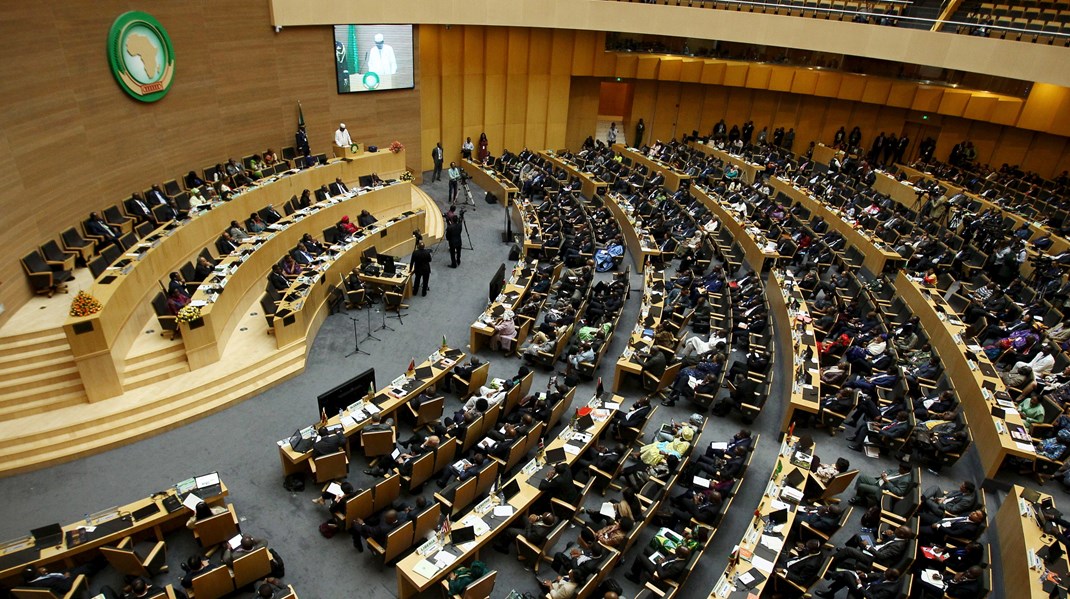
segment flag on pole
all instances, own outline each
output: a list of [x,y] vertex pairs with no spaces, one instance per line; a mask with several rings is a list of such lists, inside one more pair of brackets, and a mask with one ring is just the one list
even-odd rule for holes
[[600,398],[604,394],[604,389],[602,379],[599,375],[596,390],[596,396]]
[[348,25],[348,34],[346,60],[350,75],[359,74],[359,51],[356,33],[356,25]]
[[303,109],[301,105],[300,101],[298,101],[299,116],[298,119],[298,127],[305,127],[305,122],[303,114]]
[[406,374],[407,376],[411,377],[415,375],[415,368],[416,370],[414,358],[411,358],[410,361]]
[[374,397],[375,392],[374,387],[374,382],[370,382],[369,386],[366,400],[371,402]]
[[448,347],[447,341],[445,335],[443,335],[442,338],[441,348],[444,352]]
[[451,524],[450,519],[448,513],[441,526],[440,531],[442,537],[446,538],[450,535],[451,529]]

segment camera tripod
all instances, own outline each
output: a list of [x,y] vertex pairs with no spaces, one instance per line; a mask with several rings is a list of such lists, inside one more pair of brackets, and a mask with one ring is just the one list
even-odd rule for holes
[[[468,242],[468,248],[462,245],[462,249],[474,250],[474,248],[467,225],[465,215],[466,210],[464,209],[456,213],[460,220]],[[455,203],[450,205],[451,211],[455,211],[456,207]],[[470,192],[468,197],[471,198]]]
[[464,205],[471,205],[473,210],[476,210],[476,207],[470,187],[468,184],[468,177],[463,175],[460,180],[460,184],[463,190],[465,198]]

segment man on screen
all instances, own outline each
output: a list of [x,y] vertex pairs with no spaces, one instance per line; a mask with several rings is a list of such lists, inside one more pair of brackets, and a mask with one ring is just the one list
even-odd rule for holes
[[351,137],[344,123],[340,123],[340,124],[334,135],[334,141],[336,146],[347,148],[352,145]]
[[381,88],[390,88],[389,81],[390,77],[397,72],[397,62],[392,47],[384,42],[384,37],[380,32],[374,35],[374,46],[367,51],[365,62],[365,72],[375,72],[379,76]]

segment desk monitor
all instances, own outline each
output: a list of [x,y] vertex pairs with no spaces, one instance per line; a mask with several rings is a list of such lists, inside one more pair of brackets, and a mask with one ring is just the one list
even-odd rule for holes
[[452,530],[450,536],[452,544],[457,545],[470,542],[474,540],[476,536],[474,531],[474,527],[470,526],[465,526],[467,527],[456,528]]
[[362,251],[362,264],[364,259],[368,259],[370,261],[376,259],[377,255],[377,250],[375,246],[372,246]]
[[63,540],[63,531],[60,524],[55,523],[31,530],[31,533],[34,538],[36,547],[45,547],[61,545]]
[[490,281],[488,289],[488,301],[493,303],[505,285],[505,265],[503,262],[495,273]]
[[383,268],[383,276],[394,276],[396,273],[396,267],[394,257],[389,255],[379,254],[376,259]]
[[520,490],[520,485],[518,481],[514,478],[509,480],[502,489],[502,493],[506,501],[507,501],[518,494]]
[[564,462],[566,459],[566,454],[565,450],[561,447],[556,447],[546,451],[546,459],[548,463],[555,463]]
[[318,396],[317,401],[317,419],[324,410],[330,416],[336,414],[354,402],[365,397],[370,390],[375,390],[375,368],[369,368],[363,372]]

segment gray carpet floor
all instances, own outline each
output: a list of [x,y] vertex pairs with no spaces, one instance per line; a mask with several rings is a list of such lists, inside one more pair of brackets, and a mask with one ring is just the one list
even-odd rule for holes
[[[304,599],[360,596],[364,598],[395,597],[397,579],[390,568],[381,571],[369,554],[356,553],[345,534],[325,540],[316,529],[327,517],[324,508],[314,505],[312,486],[297,494],[284,491],[276,441],[317,420],[316,395],[370,367],[375,367],[379,385],[401,374],[410,360],[431,354],[444,334],[451,345],[465,347],[470,324],[486,305],[487,284],[493,271],[507,259],[509,246],[501,241],[505,218],[503,206],[484,204],[482,191],[472,188],[478,206],[468,208],[466,219],[472,250],[464,250],[460,268],[450,269],[445,244],[435,253],[428,297],[412,297],[403,324],[391,318],[386,322],[396,330],[375,332],[381,341],[363,339],[370,318],[372,329],[382,324],[380,313],[357,312],[329,316],[313,343],[306,372],[239,405],[164,434],[94,456],[0,481],[0,504],[4,505],[0,526],[0,539],[13,538],[48,522],[75,522],[88,513],[131,502],[194,475],[218,470],[242,521],[243,532],[267,539],[286,561],[287,579]],[[774,380],[772,395],[752,429],[762,435],[746,479],[698,569],[687,583],[683,597],[705,597],[716,582],[759,500],[774,463],[786,389],[784,381]],[[512,558],[487,549],[480,556],[500,573],[493,597],[505,597],[511,590],[537,592],[535,577]],[[866,474],[892,467],[892,459],[870,459],[847,448],[844,439],[816,432],[817,453],[828,463],[843,455]],[[942,476],[923,473],[923,485],[957,486],[957,480],[982,476],[972,452]],[[177,564],[195,551],[190,534],[176,533],[169,538],[170,573],[159,579],[176,585],[181,574]],[[725,440],[742,426],[735,418],[711,418],[702,441]],[[486,352],[480,356],[492,361],[490,376],[509,376],[522,362]],[[616,336],[599,372],[610,389],[614,363],[624,346],[623,336]],[[642,290],[632,292],[620,321],[625,331],[636,321]],[[691,410],[685,404],[657,410],[658,423],[687,418]],[[354,456],[349,479],[356,487],[368,486],[362,457]],[[421,185],[445,210],[448,185],[443,181]],[[354,347],[351,316],[356,318],[366,356],[343,357]],[[117,576],[106,571],[94,578],[91,588],[116,583]],[[624,586],[626,596],[633,597],[637,589],[617,570],[614,577]],[[628,565],[654,531],[648,531],[624,561]],[[584,382],[576,398],[590,398],[595,383]],[[537,370],[534,388],[544,387],[550,373]],[[631,402],[641,391],[625,386],[620,392]],[[990,521],[1000,498],[989,493]],[[1001,588],[998,556],[994,556],[996,588]],[[456,398],[448,395],[447,412],[459,404]],[[633,275],[632,289],[641,288],[641,276]],[[857,527],[857,516],[845,529]],[[995,540],[992,527],[986,535]]]

